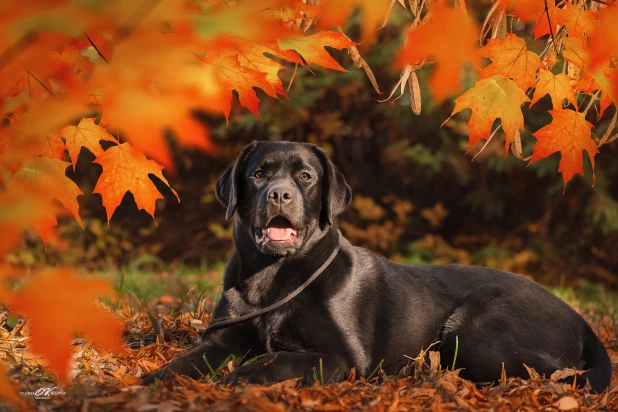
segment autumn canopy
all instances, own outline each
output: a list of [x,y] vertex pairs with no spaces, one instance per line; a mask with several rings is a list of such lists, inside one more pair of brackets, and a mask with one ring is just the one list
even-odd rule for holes
[[[169,185],[162,171],[174,172],[174,163],[166,133],[170,131],[181,147],[217,153],[206,127],[195,118],[196,110],[230,118],[231,110],[248,110],[260,119],[260,97],[285,100],[289,84],[284,85],[278,73],[283,70],[310,70],[321,76],[320,68],[345,71],[328,49],[346,50],[375,83],[371,70],[362,58],[395,7],[406,9],[410,26],[401,36],[401,46],[390,68],[402,72],[399,84],[381,86],[409,94],[413,113],[421,114],[418,70],[427,70],[433,100],[453,100],[452,115],[468,119],[469,151],[488,139],[503,139],[506,153],[532,164],[558,152],[565,186],[576,174],[584,175],[584,151],[589,159],[594,184],[594,160],[601,146],[614,140],[616,117],[600,130],[598,121],[618,96],[618,10],[612,1],[496,0],[478,8],[484,15],[474,15],[465,1],[351,0],[148,0],[130,1],[20,0],[0,3],[0,24],[0,178],[0,263],[4,280],[24,276],[3,263],[2,257],[16,246],[24,229],[33,227],[44,242],[60,242],[55,230],[58,214],[70,214],[81,224],[77,198],[83,192],[66,174],[67,168],[75,169],[81,150],[90,151],[103,170],[94,188],[111,219],[127,191],[132,193],[138,208],[155,217],[155,202],[162,197],[150,175]],[[103,281],[77,277],[69,268],[39,274],[17,291],[1,290],[2,300],[32,320],[31,349],[47,358],[51,369],[63,378],[70,358],[69,339],[81,331],[103,348],[121,350],[120,323],[104,310],[91,304],[95,296],[112,291]],[[525,133],[526,109],[544,99],[552,103],[551,122],[538,130]],[[358,14],[362,22],[360,35],[352,40],[342,30],[349,17]],[[522,151],[522,140],[536,141],[528,158]],[[466,91],[463,73],[475,81]],[[51,296],[44,292],[55,289],[63,292]],[[54,332],[44,328],[53,322]]]

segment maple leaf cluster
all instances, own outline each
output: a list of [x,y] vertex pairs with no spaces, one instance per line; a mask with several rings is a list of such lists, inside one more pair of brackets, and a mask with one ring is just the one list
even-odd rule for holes
[[[413,12],[417,17],[407,33],[405,45],[398,57],[398,63],[405,66],[399,85],[403,88],[403,80],[430,61],[436,65],[429,82],[435,97],[439,99],[461,91],[461,73],[467,66],[480,77],[473,87],[455,99],[455,105],[451,116],[466,109],[473,110],[469,122],[469,150],[480,140],[491,140],[501,127],[505,136],[505,154],[511,150],[516,157],[533,163],[559,151],[561,158],[558,171],[562,174],[565,186],[575,174],[583,174],[583,151],[587,152],[592,166],[594,183],[594,158],[599,152],[598,147],[615,139],[618,135],[611,136],[616,122],[616,115],[602,136],[597,137],[587,115],[591,108],[596,107],[599,119],[618,96],[618,74],[616,67],[618,52],[618,12],[612,1],[496,0],[487,15],[482,28],[468,16],[464,2],[457,0],[453,7],[439,0],[432,5],[418,4]],[[532,133],[536,142],[531,157],[523,158],[521,138],[524,127],[523,106],[528,103],[532,106],[548,94],[554,108],[550,112],[553,119],[550,124]],[[533,25],[532,36],[519,36],[514,29],[522,24]],[[492,61],[486,67],[480,68],[483,57]],[[419,90],[409,89],[417,100]],[[500,123],[494,128],[497,118]]]
[[[215,150],[207,131],[193,116],[195,109],[221,113],[229,120],[235,90],[240,104],[260,118],[256,88],[275,99],[288,98],[279,75],[285,64],[301,66],[316,65],[335,70],[344,71],[324,47],[342,49],[355,44],[340,31],[314,30],[308,33],[322,7],[300,0],[257,0],[234,2],[219,0],[161,0],[86,2],[67,0],[27,0],[0,3],[0,118],[0,201],[4,210],[0,217],[0,259],[2,279],[19,278],[24,286],[15,292],[0,288],[0,299],[31,322],[30,348],[45,358],[50,368],[64,379],[71,356],[70,340],[75,333],[84,333],[104,349],[122,350],[120,322],[93,302],[96,296],[113,292],[108,282],[99,279],[78,277],[72,269],[62,268],[34,275],[32,279],[2,263],[5,255],[18,244],[23,230],[31,226],[45,242],[60,242],[55,231],[58,215],[70,214],[82,225],[77,198],[84,193],[66,174],[68,167],[75,169],[82,149],[92,153],[102,170],[95,187],[110,220],[126,193],[131,192],[139,209],[143,209],[154,218],[156,200],[163,198],[150,177],[169,185],[161,170],[174,167],[165,134],[169,128],[181,146],[207,151]],[[11,387],[1,380],[0,387]]]

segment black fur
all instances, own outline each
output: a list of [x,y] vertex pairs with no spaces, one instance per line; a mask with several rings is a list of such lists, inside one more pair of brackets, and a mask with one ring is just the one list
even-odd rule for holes
[[[205,332],[202,345],[158,371],[144,377],[145,384],[177,374],[196,377],[208,371],[203,356],[213,365],[218,365],[231,353],[239,359],[270,353],[253,364],[239,367],[223,380],[227,382],[270,383],[298,377],[311,381],[321,358],[324,379],[342,380],[353,366],[359,375],[365,374],[382,360],[386,373],[395,374],[408,362],[404,355],[413,357],[437,340],[444,368],[452,365],[456,339],[459,343],[456,368],[464,368],[460,376],[479,382],[496,381],[500,376],[503,362],[508,375],[527,377],[524,364],[546,375],[568,366],[587,371],[579,381],[589,380],[594,391],[601,392],[609,386],[612,368],[607,352],[588,324],[568,305],[537,284],[521,276],[488,268],[458,265],[405,266],[383,260],[343,239],[339,253],[329,267],[311,285],[292,301],[267,314],[221,330]],[[223,293],[213,313],[212,322],[239,316],[269,305],[283,298],[306,280],[327,258],[339,240],[337,217],[351,202],[351,191],[344,178],[322,150],[312,145],[286,142],[256,142],[246,147],[217,183],[217,197],[227,209],[228,218],[235,215],[234,238],[235,250],[225,271]],[[296,242],[260,242],[255,232],[276,215],[284,215],[299,232]],[[290,194],[286,204],[269,201],[268,192],[282,187]],[[298,178],[303,171],[310,174],[309,181]]]

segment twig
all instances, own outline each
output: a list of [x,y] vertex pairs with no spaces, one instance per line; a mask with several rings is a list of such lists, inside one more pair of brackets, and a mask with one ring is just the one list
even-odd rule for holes
[[491,134],[489,138],[488,138],[483,146],[477,154],[473,156],[471,162],[474,161],[477,156],[483,152],[483,151],[492,139],[497,132],[502,126],[502,122]]
[[[597,147],[599,147],[606,143],[607,143],[610,138],[610,136],[614,129],[616,125],[616,123],[618,119],[618,110],[614,115],[611,122],[606,131],[599,142],[598,141]],[[611,137],[614,138],[615,136]]]
[[294,80],[297,73],[298,66],[298,62],[297,64],[296,62],[293,74],[291,79],[290,80],[288,87],[286,92],[289,93]]
[[606,6],[611,6],[613,4],[615,0],[610,1],[598,0],[591,0],[591,1],[602,4]]
[[30,70],[26,70],[27,74],[33,78],[52,96],[58,100],[60,100],[46,85],[33,74]]
[[551,19],[549,15],[547,0],[544,0],[545,14],[546,14],[550,31],[551,38],[557,55],[559,54],[558,48],[557,47],[552,25]]
[[591,97],[587,107],[586,108],[583,112],[584,115],[587,114],[587,113],[594,103],[598,97],[601,91],[602,90],[597,90]]
[[109,64],[108,60],[106,58],[101,52],[94,42],[92,40],[86,32],[85,35],[85,36],[90,43],[98,54],[102,59],[105,62]]

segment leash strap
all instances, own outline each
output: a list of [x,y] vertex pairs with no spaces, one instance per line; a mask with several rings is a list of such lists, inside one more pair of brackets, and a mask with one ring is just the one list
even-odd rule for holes
[[284,298],[277,302],[264,308],[258,310],[238,317],[224,320],[215,323],[208,326],[207,330],[210,331],[219,330],[244,321],[255,318],[278,308],[292,300],[312,283],[332,262],[338,253],[341,247],[341,236],[339,233],[339,240],[336,248],[328,258],[307,280],[291,293]]

